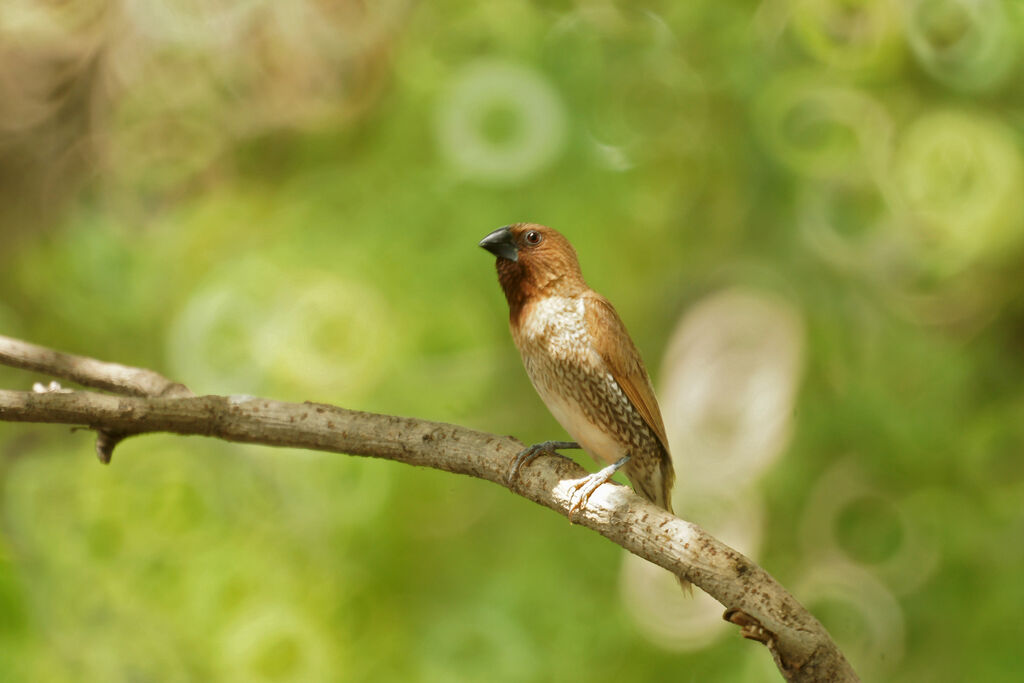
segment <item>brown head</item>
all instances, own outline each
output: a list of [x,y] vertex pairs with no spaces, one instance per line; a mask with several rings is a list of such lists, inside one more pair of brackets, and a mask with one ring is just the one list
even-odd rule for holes
[[497,257],[496,266],[500,283],[508,301],[513,319],[525,303],[532,299],[547,296],[574,296],[586,290],[587,286],[583,279],[575,250],[566,238],[550,227],[529,223],[516,223],[491,232],[478,244]]

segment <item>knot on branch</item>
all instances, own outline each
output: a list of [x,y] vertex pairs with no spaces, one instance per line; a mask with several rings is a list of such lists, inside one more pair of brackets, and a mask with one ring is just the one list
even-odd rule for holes
[[111,460],[114,448],[129,435],[101,430],[97,430],[97,437],[95,447],[96,454],[99,460],[103,464],[109,464]]

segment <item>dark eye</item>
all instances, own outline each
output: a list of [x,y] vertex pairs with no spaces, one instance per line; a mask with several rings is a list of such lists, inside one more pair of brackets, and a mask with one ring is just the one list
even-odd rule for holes
[[525,235],[525,239],[528,244],[533,245],[537,245],[542,241],[543,237],[538,231],[534,230],[529,230]]

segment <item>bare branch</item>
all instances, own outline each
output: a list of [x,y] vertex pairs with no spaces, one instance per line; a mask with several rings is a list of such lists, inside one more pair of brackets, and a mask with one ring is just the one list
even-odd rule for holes
[[[507,487],[506,474],[523,444],[516,440],[443,423],[354,411],[321,404],[295,404],[250,397],[195,396],[186,387],[151,371],[63,353],[0,335],[0,363],[39,372],[121,395],[45,390],[41,392],[0,391],[0,420],[89,426],[98,433],[96,449],[100,460],[108,463],[113,449],[126,436],[157,432],[207,436],[230,441],[319,450],[389,459],[481,478]],[[696,525],[677,518],[621,486],[607,483],[599,488],[573,520],[604,535],[622,547],[692,582],[727,607],[725,619],[740,626],[743,636],[766,644],[785,679],[792,681],[855,681],[859,680],[822,625],[761,568]],[[514,492],[567,516],[571,505],[571,483],[587,473],[569,459],[544,455],[522,471],[512,486]]]
[[[83,425],[109,434],[136,434],[156,432],[209,436],[230,441],[318,450],[384,458],[485,479],[503,486],[511,463],[524,446],[519,441],[448,424],[347,410],[329,405],[287,403],[258,398],[209,396],[172,398],[163,397],[145,398],[106,395],[89,392],[43,393],[0,391],[1,420]],[[855,681],[860,680],[821,624],[766,572],[744,556],[715,539],[696,525],[677,518],[621,486],[605,483],[593,495],[584,509],[572,519],[608,538],[624,548],[692,582],[727,607],[726,619],[741,626],[743,635],[766,644],[787,681]],[[567,516],[571,503],[570,484],[586,473],[567,458],[543,456],[523,470],[514,487],[514,492]]]
[[33,371],[73,381],[84,386],[134,396],[156,396],[173,397],[194,395],[184,385],[172,381],[151,370],[131,367],[66,353],[0,335],[0,364]]

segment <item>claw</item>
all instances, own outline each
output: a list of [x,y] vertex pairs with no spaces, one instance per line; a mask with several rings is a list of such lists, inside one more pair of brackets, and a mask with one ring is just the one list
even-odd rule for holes
[[584,508],[591,495],[602,485],[610,480],[618,470],[630,460],[628,453],[613,464],[606,467],[601,470],[573,483],[570,490],[570,497],[571,505],[568,512],[568,518],[571,523],[576,512]]
[[506,478],[507,483],[511,485],[519,474],[520,469],[542,454],[556,455],[558,450],[563,449],[577,449],[581,448],[577,442],[565,441],[545,441],[528,447],[518,454]]

